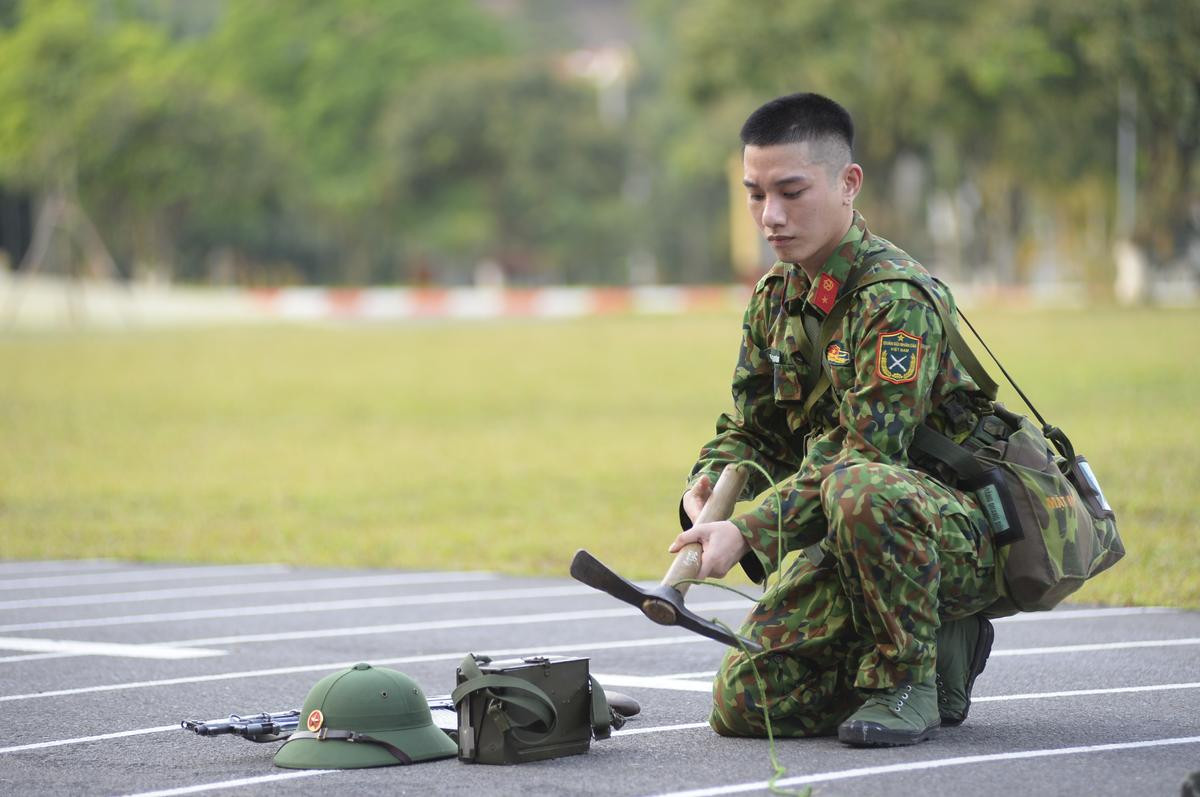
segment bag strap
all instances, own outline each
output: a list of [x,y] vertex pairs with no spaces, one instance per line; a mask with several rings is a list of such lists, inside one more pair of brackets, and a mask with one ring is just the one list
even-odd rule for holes
[[841,321],[847,311],[850,297],[858,290],[860,280],[866,269],[880,258],[870,258],[850,273],[840,295],[822,323],[811,313],[802,313],[802,324],[809,347],[814,352],[810,365],[818,370],[818,379],[805,386],[807,390],[802,414],[811,420],[811,411],[817,402],[831,386],[829,368],[825,355],[826,349],[832,337],[833,331]]
[[[904,281],[917,287],[931,302],[939,319],[951,350],[988,399],[994,401],[999,387],[983,367],[953,323],[944,301],[926,285],[909,275],[894,271],[885,271],[863,276],[863,272],[873,264],[868,260],[847,279],[847,288],[838,299],[820,326],[817,339],[813,344],[824,351],[848,310],[851,299],[856,292],[870,285],[890,281]],[[981,484],[986,477],[985,471],[970,453],[950,439],[925,424],[921,424],[915,431],[912,447],[946,464],[966,483]],[[830,385],[828,362],[823,357],[821,378],[806,399],[804,409],[806,416]],[[811,325],[806,323],[806,332]]]
[[999,368],[1006,379],[1011,385],[1042,426],[1041,432],[1057,449],[1065,461],[1065,474],[1069,474],[1074,465],[1075,457],[1073,446],[1065,434],[1060,428],[1050,425],[1037,410],[1028,397],[1017,384],[985,342],[966,316],[959,310],[959,314],[983,347]]
[[590,719],[594,738],[599,740],[611,737],[612,714],[603,689],[597,680],[589,674],[589,683],[591,694]]
[[[995,400],[999,386],[988,374],[959,332],[952,320],[944,301],[926,285],[905,273],[884,271],[860,277],[860,273],[872,264],[867,262],[847,280],[847,288],[838,299],[820,326],[812,345],[820,355],[821,376],[805,400],[804,415],[808,415],[815,404],[830,387],[829,366],[823,354],[846,313],[854,294],[865,287],[887,281],[902,281],[916,286],[931,302],[938,316],[950,348],[979,388],[989,400]],[[815,325],[805,320],[805,331],[812,337],[809,329]]]
[[[470,654],[459,664],[459,669],[467,679],[452,692],[451,699],[456,706],[470,694],[486,689],[489,697],[501,702],[518,707],[532,714],[546,726],[544,736],[552,732],[557,722],[557,710],[549,696],[537,686],[527,681],[510,676],[483,675],[474,656]],[[598,740],[611,737],[612,714],[603,688],[593,676],[589,675],[590,707],[590,724],[594,738]],[[492,692],[491,689],[512,689],[527,693],[524,695]],[[516,727],[523,728],[532,725],[532,721]],[[509,727],[515,724],[508,718]]]
[[533,719],[523,722],[515,722],[507,711],[499,712],[496,718],[503,730],[528,728],[539,722],[546,729],[528,741],[536,741],[552,733],[557,724],[558,716],[554,703],[542,689],[527,681],[516,677],[492,674],[485,675],[480,670],[473,656],[469,653],[460,664],[459,669],[467,679],[450,694],[456,706],[474,692],[485,691],[487,697],[507,707],[515,707],[531,715]]

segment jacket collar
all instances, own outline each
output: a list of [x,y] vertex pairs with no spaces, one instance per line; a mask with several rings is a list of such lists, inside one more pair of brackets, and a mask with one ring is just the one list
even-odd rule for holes
[[811,280],[798,264],[777,262],[767,274],[785,277],[784,303],[789,314],[796,314],[807,308],[813,308],[815,313],[822,317],[826,315],[838,297],[851,272],[861,261],[864,253],[869,246],[871,237],[864,218],[860,212],[854,209],[850,227],[824,265],[816,280]]

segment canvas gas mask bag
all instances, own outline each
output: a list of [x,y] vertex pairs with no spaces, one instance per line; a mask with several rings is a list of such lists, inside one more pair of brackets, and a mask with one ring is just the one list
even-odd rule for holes
[[458,710],[458,758],[464,762],[490,764],[513,764],[587,752],[592,739],[609,738],[611,725],[619,718],[611,712],[602,687],[590,674],[588,658],[553,656],[537,656],[520,659],[493,661],[490,657],[468,654],[459,665],[456,676],[457,686],[451,696]]

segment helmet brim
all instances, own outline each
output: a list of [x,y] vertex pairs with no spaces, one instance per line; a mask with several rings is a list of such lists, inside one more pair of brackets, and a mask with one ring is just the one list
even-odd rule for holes
[[[373,743],[328,739],[301,738],[287,740],[274,756],[275,765],[283,768],[304,769],[340,769],[363,768],[397,765],[402,763],[382,746]],[[368,735],[384,740],[404,751],[414,763],[454,756],[458,753],[457,745],[440,729],[431,724],[426,726],[395,731],[373,732]]]

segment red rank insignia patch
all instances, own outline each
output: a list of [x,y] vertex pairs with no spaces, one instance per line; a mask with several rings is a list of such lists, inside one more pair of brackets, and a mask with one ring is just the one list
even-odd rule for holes
[[895,331],[879,335],[877,362],[878,375],[883,379],[894,384],[908,383],[915,380],[918,370],[921,354],[921,342],[919,338],[902,331]]
[[841,285],[839,281],[828,275],[819,275],[816,292],[811,303],[828,315],[836,301]]
[[324,719],[322,712],[315,708],[308,716],[306,722],[306,726],[309,732],[317,732],[322,726]]

